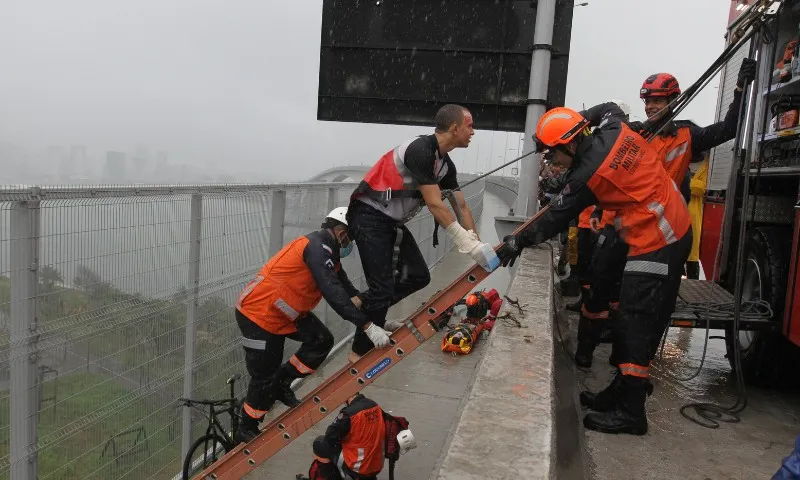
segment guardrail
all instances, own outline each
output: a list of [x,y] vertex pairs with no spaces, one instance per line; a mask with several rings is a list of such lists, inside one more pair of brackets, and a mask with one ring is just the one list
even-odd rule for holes
[[[232,305],[244,285],[284,243],[319,227],[325,214],[337,205],[346,205],[355,184],[312,183],[263,185],[150,185],[71,187],[0,187],[0,476],[16,479],[81,478],[171,478],[180,468],[183,453],[202,427],[189,409],[181,409],[175,401],[178,397],[212,398],[225,396],[227,376],[245,371],[239,332],[232,315]],[[434,223],[427,209],[408,223],[430,267],[440,260],[452,246],[446,235],[440,235],[440,246],[434,250],[431,242]],[[322,302],[317,311],[339,341],[353,329]],[[481,215],[484,183],[470,185],[464,193],[476,218]],[[357,250],[342,263],[356,286],[365,287]],[[133,443],[126,440],[132,431],[138,432]],[[295,350],[288,341],[286,351]]]

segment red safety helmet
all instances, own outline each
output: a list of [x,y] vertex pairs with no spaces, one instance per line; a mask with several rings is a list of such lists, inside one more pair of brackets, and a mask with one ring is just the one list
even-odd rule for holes
[[681,92],[677,79],[672,75],[668,73],[658,73],[650,76],[645,79],[640,90],[640,98],[644,99],[648,97],[669,97],[673,95],[679,95]]
[[565,107],[556,107],[546,112],[539,121],[536,130],[536,140],[546,147],[554,147],[558,145],[566,145],[585,128],[589,125],[589,121],[576,111]]

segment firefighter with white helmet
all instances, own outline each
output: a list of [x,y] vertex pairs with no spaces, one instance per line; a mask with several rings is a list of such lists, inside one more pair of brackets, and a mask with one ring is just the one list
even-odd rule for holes
[[[389,333],[369,320],[359,309],[358,291],[347,277],[340,260],[350,254],[353,246],[346,217],[347,207],[340,207],[331,211],[326,217],[319,230],[300,237],[289,243],[264,265],[254,279],[245,287],[236,303],[235,315],[242,334],[246,365],[251,378],[242,411],[242,421],[236,437],[237,442],[248,442],[258,434],[258,424],[277,400],[292,408],[300,403],[290,388],[292,380],[309,375],[317,369],[333,347],[334,339],[330,331],[312,312],[322,298],[344,319],[356,325],[376,344],[389,344]],[[299,348],[286,362],[282,363],[285,337],[302,343]]]

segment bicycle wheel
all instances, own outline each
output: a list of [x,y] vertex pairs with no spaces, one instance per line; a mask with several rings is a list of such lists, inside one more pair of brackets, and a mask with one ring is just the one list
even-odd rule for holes
[[183,471],[183,480],[190,480],[192,477],[201,472],[232,449],[232,445],[226,440],[214,433],[204,436],[195,441],[191,447],[188,454],[184,460]]

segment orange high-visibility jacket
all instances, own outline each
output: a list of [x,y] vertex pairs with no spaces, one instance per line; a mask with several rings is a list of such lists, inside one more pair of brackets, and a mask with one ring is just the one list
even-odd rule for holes
[[315,308],[323,297],[342,318],[362,327],[368,321],[365,315],[355,307],[351,299],[358,291],[349,280],[340,263],[338,242],[327,230],[321,230],[299,238],[288,244],[263,266],[257,276],[242,291],[235,307],[249,319],[270,333],[285,335],[296,331],[295,321]]

